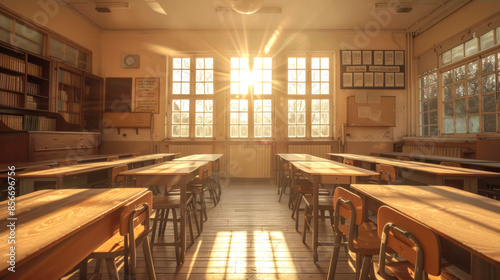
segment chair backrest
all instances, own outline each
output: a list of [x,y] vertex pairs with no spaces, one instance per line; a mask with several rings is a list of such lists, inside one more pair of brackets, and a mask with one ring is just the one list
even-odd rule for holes
[[154,160],[154,164],[161,163],[163,162],[163,158],[159,157],[161,158],[157,158]]
[[353,159],[345,158],[343,159],[343,163],[349,165],[354,166],[354,161]]
[[444,161],[439,164],[445,166],[457,167],[461,167],[463,166],[459,163],[453,162],[446,162]]
[[132,152],[131,157],[135,157],[140,156],[140,153],[133,153]]
[[[150,229],[150,219],[152,203],[152,192],[147,192],[147,193],[135,201],[124,206],[120,214],[120,226],[119,231],[122,236],[126,236],[128,242],[124,242],[128,245],[128,250],[130,254],[130,258],[129,275],[135,275],[136,259],[136,241],[145,238],[147,242]],[[142,230],[139,234],[139,236],[135,236],[134,229],[144,223]]]
[[377,164],[376,168],[376,172],[380,174],[379,179],[379,181],[384,181],[390,184],[396,181],[397,173],[396,168],[393,166],[388,165],[384,164]]
[[339,227],[340,223],[341,217],[349,221],[348,245],[351,250],[355,250],[354,249],[353,241],[356,230],[356,226],[363,224],[363,203],[361,197],[341,187],[336,187],[334,193],[334,198],[333,202],[334,210],[334,231],[338,234],[342,234]]
[[73,165],[77,164],[77,160],[75,159],[67,159],[69,160],[64,160],[59,162],[58,165],[59,166],[66,166]]
[[125,181],[125,176],[121,175],[120,176],[120,172],[126,171],[128,170],[128,166],[127,164],[123,164],[125,165],[116,166],[112,168],[111,173],[111,182],[113,187],[115,187],[119,184],[123,184]]
[[[441,270],[441,260],[440,245],[438,237],[432,230],[421,223],[405,215],[394,209],[387,206],[383,206],[379,208],[377,218],[377,227],[378,235],[381,239],[381,244],[380,255],[384,256],[388,247],[410,262],[411,264],[415,265],[415,279],[423,279],[423,272],[436,276],[440,274]],[[385,279],[385,258],[380,258],[380,268],[379,272]]]
[[397,158],[398,160],[411,161],[411,159],[409,157],[405,156],[397,156]]
[[371,156],[375,156],[380,157],[380,153],[376,152],[370,152],[369,155]]
[[118,156],[109,156],[107,159],[108,162],[116,160],[120,159],[119,158]]

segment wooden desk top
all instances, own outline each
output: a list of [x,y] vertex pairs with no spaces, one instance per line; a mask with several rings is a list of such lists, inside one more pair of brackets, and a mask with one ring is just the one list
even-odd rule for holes
[[185,175],[190,174],[197,171],[201,167],[209,164],[209,161],[170,161],[162,163],[134,169],[122,172],[120,174],[125,176],[129,175],[140,176],[162,176],[181,175]]
[[500,219],[500,202],[492,199],[468,192],[445,186],[383,185],[363,184],[352,184],[352,189],[376,200],[383,204],[388,205],[427,225],[438,234],[496,266],[500,266]]
[[222,157],[224,155],[222,154],[195,154],[193,155],[187,156],[179,158],[174,159],[174,161],[215,161]]
[[[141,162],[152,160],[161,157],[168,155],[175,155],[173,154],[152,154],[148,155],[140,156],[135,157],[120,159],[113,161],[92,162],[73,165],[57,167],[52,168],[44,170],[37,171],[16,173],[14,177],[19,178],[50,178],[63,177],[82,174],[90,172],[108,169],[116,166]],[[6,174],[0,174],[0,178],[8,176]]]
[[312,175],[329,176],[367,176],[379,175],[378,173],[365,169],[332,161],[293,161],[292,163],[295,167],[304,172]]
[[[35,270],[35,273],[49,273],[50,278],[59,278],[82,260],[64,257],[64,255],[83,254],[82,259],[101,244],[74,244],[75,238],[80,234],[106,217],[107,223],[104,229],[98,230],[99,236],[91,239],[97,241],[104,236],[104,241],[111,236],[118,228],[121,207],[149,193],[148,189],[140,188],[116,188],[114,189],[75,189],[43,190],[20,196],[16,198],[15,222],[16,272],[12,273],[6,269],[10,266],[4,261],[0,263],[0,278],[11,276],[23,278],[23,270]],[[5,225],[0,231],[0,239],[6,241],[0,243],[0,251],[6,254],[11,246],[7,242],[10,231]],[[7,224],[9,216],[7,201],[2,201],[0,205],[0,219]],[[64,250],[72,250],[71,244],[81,247],[89,252],[69,252]],[[51,263],[46,267],[38,263],[40,258]],[[30,279],[48,279],[40,274],[40,278],[27,278]],[[116,215],[109,220],[111,214]],[[56,273],[55,270],[64,270]],[[55,248],[59,248],[54,252]]]
[[423,161],[428,162],[426,161],[441,162],[454,162],[463,164],[471,166],[474,166],[488,168],[500,169],[500,162],[496,161],[482,160],[462,158],[451,157],[430,155],[416,154],[411,153],[389,152],[381,152],[380,155],[389,157],[406,156],[414,159]]
[[280,154],[276,154],[276,155],[281,157],[282,158],[286,161],[330,161],[330,160],[323,158],[306,154],[294,154],[282,153]]
[[426,163],[422,162],[414,161],[406,161],[394,159],[371,156],[353,154],[331,153],[327,153],[330,155],[347,158],[360,161],[381,164],[385,164],[400,168],[405,168],[411,170],[419,171],[436,175],[443,176],[458,176],[462,177],[466,176],[477,177],[500,177],[500,173],[471,169],[457,167],[445,166],[437,164]]

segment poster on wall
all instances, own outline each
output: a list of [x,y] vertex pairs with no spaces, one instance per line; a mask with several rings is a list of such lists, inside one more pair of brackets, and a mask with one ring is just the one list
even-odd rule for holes
[[341,61],[340,65],[341,69],[341,89],[405,89],[405,50],[341,50]]
[[135,81],[134,109],[134,112],[142,112],[159,113],[159,78],[136,78]]

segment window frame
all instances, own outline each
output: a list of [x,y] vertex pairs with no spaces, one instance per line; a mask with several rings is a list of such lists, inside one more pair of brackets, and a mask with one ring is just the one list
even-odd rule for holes
[[[168,77],[168,84],[166,96],[166,114],[167,118],[166,125],[166,138],[172,140],[177,140],[181,141],[190,140],[214,140],[215,138],[216,117],[215,113],[216,107],[216,96],[215,87],[216,81],[215,77],[216,69],[216,58],[215,54],[209,53],[185,53],[174,56],[169,56],[168,59],[169,70]],[[196,94],[196,58],[213,58],[213,82],[213,94]],[[196,100],[212,100],[212,136],[208,137],[196,137]],[[181,137],[173,136],[173,100],[189,100],[189,130],[188,137]],[[189,94],[173,94],[173,71],[175,70],[173,67],[173,62],[175,58],[190,58],[189,78]]]
[[[335,91],[334,82],[335,75],[334,61],[335,57],[334,53],[328,52],[307,52],[295,53],[291,52],[286,54],[286,88],[285,97],[287,106],[286,113],[286,122],[285,120],[286,129],[285,140],[321,140],[334,139],[334,115],[335,111],[334,102]],[[289,137],[288,110],[288,100],[305,100],[306,109],[305,112],[306,116],[305,129],[305,137]],[[288,91],[289,78],[288,73],[289,70],[288,65],[289,58],[293,57],[297,58],[302,57],[306,57],[306,67],[305,94],[289,94]],[[329,104],[328,131],[329,136],[325,137],[313,137],[312,134],[312,109],[312,100],[316,100],[319,99],[328,99]],[[327,56],[329,59],[329,63],[328,94],[312,94],[312,58],[322,58]]]

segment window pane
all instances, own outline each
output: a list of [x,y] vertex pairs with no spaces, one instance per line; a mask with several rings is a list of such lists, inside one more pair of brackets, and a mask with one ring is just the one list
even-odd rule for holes
[[473,38],[465,43],[465,56],[467,57],[472,55],[478,52],[478,38]]
[[487,57],[482,59],[482,74],[491,72],[495,70],[495,55],[491,55]]
[[196,87],[195,94],[213,94],[213,58],[196,58],[196,82],[195,89]]
[[469,80],[468,83],[468,95],[477,95],[478,93],[478,80],[476,77],[475,79]]
[[468,113],[471,114],[475,114],[479,113],[479,97],[475,96],[477,97],[474,97],[468,98]]
[[447,134],[455,132],[454,131],[454,123],[452,118],[450,119],[446,119],[442,120],[444,121],[444,133],[448,133]]
[[22,37],[27,39],[39,45],[43,44],[43,34],[36,30],[18,22],[16,22],[15,27],[15,31],[16,35],[22,36]]
[[271,137],[271,129],[270,131],[272,120],[271,114],[272,106],[270,98],[265,100],[254,100],[254,137]]
[[478,73],[478,61],[476,61],[469,63],[467,66],[467,70],[468,74],[467,74],[469,79],[475,77]]
[[230,100],[230,137],[238,138],[239,137],[248,137],[248,100],[238,99]]
[[241,94],[245,95],[248,94],[248,89],[250,78],[249,66],[248,61],[249,57],[232,57],[231,60],[231,87],[230,94]]
[[455,103],[455,115],[457,116],[461,116],[466,114],[465,99],[460,99],[462,100],[456,100]]
[[468,132],[471,133],[478,133],[479,131],[479,116],[471,116],[469,117],[468,128]]
[[455,85],[455,98],[460,98],[465,96],[465,91],[464,84],[462,83],[460,83]]
[[254,68],[253,72],[254,88],[254,94],[264,94],[268,95],[272,94],[272,58],[267,58],[255,57],[254,60]]
[[173,58],[172,77],[173,82],[172,83],[172,94],[190,95],[190,58]]
[[212,137],[212,132],[213,116],[212,110],[213,112],[213,100],[196,100],[196,125],[195,129],[196,133],[196,137]]
[[453,98],[452,86],[447,86],[443,88],[443,98],[445,101],[450,100],[454,99]]
[[494,94],[490,94],[488,95],[483,95],[483,112],[495,112],[496,110],[496,95]]
[[466,133],[466,118],[464,117],[460,117],[455,119],[456,125],[456,133]]
[[305,87],[306,77],[305,68],[306,66],[304,57],[288,57],[288,94],[291,95],[297,95],[295,94],[304,95],[305,93]]
[[446,117],[453,117],[453,104],[452,102],[448,102],[443,104],[444,109],[444,113],[443,116]]
[[480,37],[480,41],[481,51],[482,51],[494,46],[494,31],[492,30],[484,34]]
[[461,44],[452,49],[452,59],[453,61],[457,61],[463,58],[464,58],[464,46],[465,45]]
[[491,92],[495,90],[496,86],[495,74],[494,73],[486,76],[484,76],[482,78],[482,91],[483,93],[487,93]]
[[455,81],[455,82],[464,80],[465,76],[465,65],[463,65],[454,69]]
[[442,76],[443,78],[443,85],[447,85],[452,83],[453,81],[452,70],[450,70],[445,72],[444,72]]
[[485,114],[487,115],[483,115],[483,132],[496,132],[496,126],[497,128],[496,121],[496,115],[494,114]]
[[172,101],[172,137],[189,137],[189,100],[185,99],[176,99]]
[[305,137],[305,100],[288,100],[288,137]]

